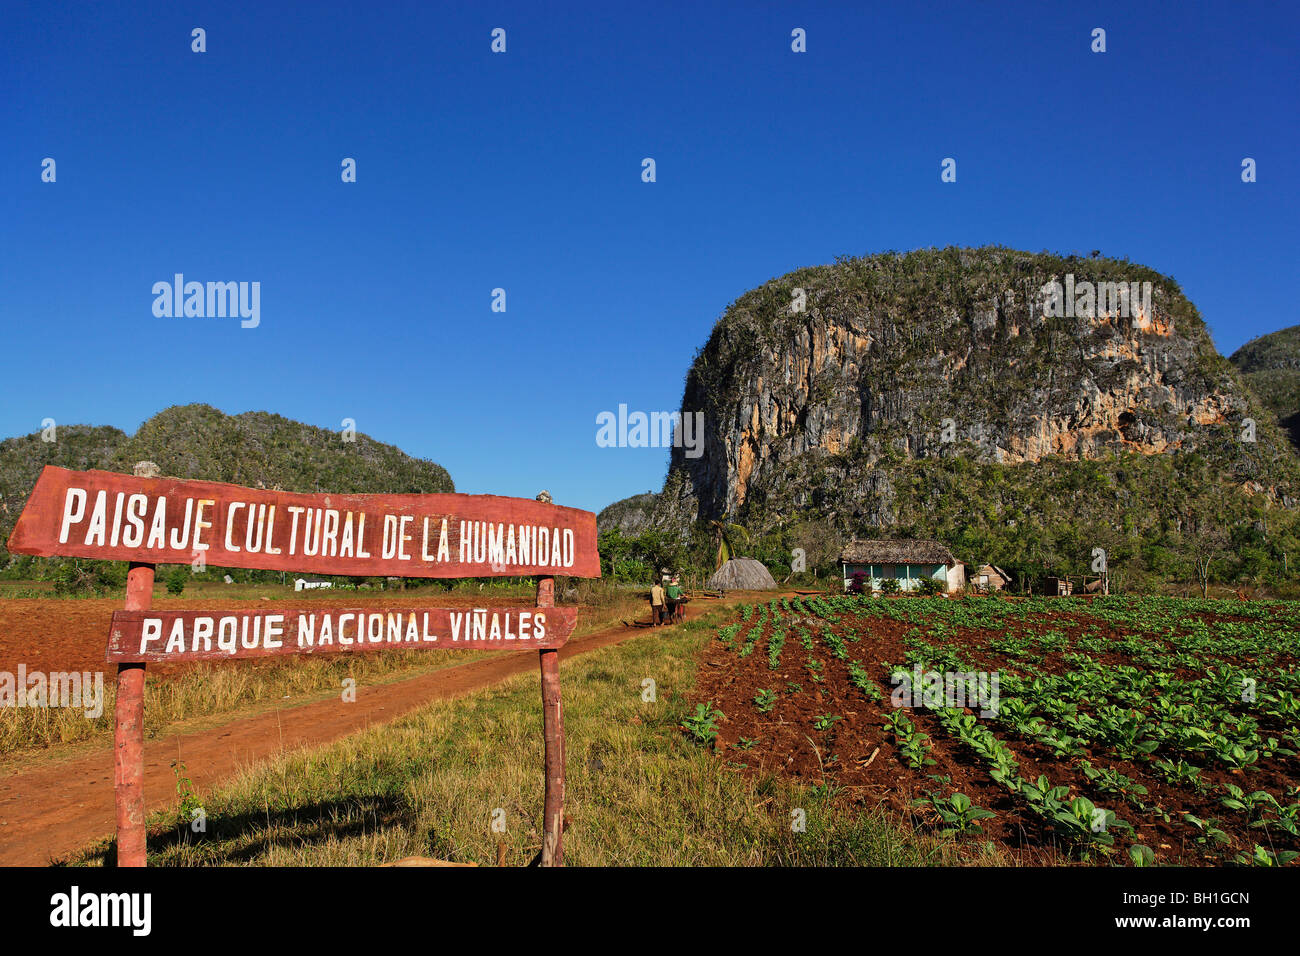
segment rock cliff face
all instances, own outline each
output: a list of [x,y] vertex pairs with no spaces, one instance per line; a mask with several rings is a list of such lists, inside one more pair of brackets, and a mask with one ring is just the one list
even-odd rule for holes
[[[1269,495],[1296,464],[1288,445],[1233,369],[1215,350],[1200,316],[1172,279],[1128,262],[983,248],[934,250],[874,256],[790,273],[742,296],[725,312],[688,373],[681,411],[704,413],[705,452],[694,459],[674,449],[664,490],[652,510],[641,506],[649,525],[685,527],[696,520],[729,516],[761,529],[794,514],[815,513],[847,528],[897,524],[897,478],[905,463],[961,458],[982,465],[1035,466],[1047,460],[1133,459],[1194,453],[1220,464],[1226,477],[1252,482]],[[1243,441],[1245,418],[1261,420],[1251,441]]]

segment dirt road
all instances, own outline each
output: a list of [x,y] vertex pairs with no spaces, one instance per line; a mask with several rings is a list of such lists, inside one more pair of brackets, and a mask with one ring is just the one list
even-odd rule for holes
[[[457,697],[492,685],[517,674],[537,672],[537,658],[532,652],[495,656],[401,681],[358,690],[356,702],[345,705],[337,699],[289,707],[240,719],[193,734],[172,735],[145,743],[145,791],[150,811],[175,805],[175,776],[169,765],[178,758],[186,762],[187,774],[201,792],[212,789],[237,769],[292,749],[324,744],[372,725],[391,721],[434,700]],[[114,830],[112,742],[107,741],[92,753],[0,777],[0,866],[43,865],[63,859]],[[570,641],[561,651],[561,660],[639,636],[651,636],[658,632],[633,626],[618,626]],[[742,596],[729,593],[726,601],[698,600],[687,605],[688,620]]]

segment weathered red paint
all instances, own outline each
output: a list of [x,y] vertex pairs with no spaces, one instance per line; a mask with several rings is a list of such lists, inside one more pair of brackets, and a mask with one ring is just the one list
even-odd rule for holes
[[[144,706],[145,665],[141,663],[123,663],[118,666],[115,708],[114,753],[114,774],[117,844],[117,865],[121,867],[141,867],[146,865],[145,801],[143,788]],[[134,564],[128,569],[125,606],[130,612],[141,612],[150,608],[155,574],[154,566],[145,564]]]
[[[112,615],[106,658],[110,662],[140,661],[157,663],[373,651],[387,649],[420,649],[541,650],[561,647],[576,628],[577,608],[496,607],[492,608],[338,608],[319,605],[311,608],[263,608],[255,610],[119,610]],[[322,635],[328,620],[330,643],[323,643]],[[481,635],[476,622],[483,621]]]
[[[441,494],[368,495],[304,494],[263,490],[213,482],[141,477],[101,471],[73,471],[46,465],[11,535],[7,547],[14,553],[190,565],[200,553],[206,565],[344,575],[386,575],[429,578],[560,575],[599,577],[595,514],[533,500],[487,495]],[[96,519],[101,502],[104,520],[101,537]]]
[[[542,866],[563,866],[563,820],[565,797],[565,749],[562,705],[559,680],[558,650],[541,650],[539,654],[540,662],[543,715],[545,790],[544,797],[543,843],[541,861]],[[538,579],[536,604],[540,608],[551,608],[554,603],[554,579],[547,576]]]

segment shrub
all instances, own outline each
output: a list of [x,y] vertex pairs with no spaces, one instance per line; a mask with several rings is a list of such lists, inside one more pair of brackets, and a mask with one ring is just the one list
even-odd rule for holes
[[176,595],[183,593],[186,583],[186,578],[187,570],[180,566],[175,566],[167,575],[165,579],[166,589],[169,594]]
[[69,561],[56,566],[52,575],[54,582],[54,590],[56,594],[72,594],[88,589],[90,585],[90,575],[82,572],[77,565]]

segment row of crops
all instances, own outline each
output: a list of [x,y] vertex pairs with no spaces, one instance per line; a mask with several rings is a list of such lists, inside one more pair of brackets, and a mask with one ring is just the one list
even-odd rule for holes
[[[849,596],[786,598],[741,607],[737,619],[718,630],[715,651],[727,658],[687,726],[703,740],[718,738],[734,762],[771,769],[784,767],[809,748],[817,759],[792,763],[820,787],[852,789],[858,795],[907,789],[915,813],[947,835],[976,834],[1045,844],[1082,859],[1284,865],[1300,857],[1300,610],[1289,604],[1146,599],[886,600]],[[898,696],[899,675],[995,674],[996,707],[949,706],[942,700],[921,706]]]

